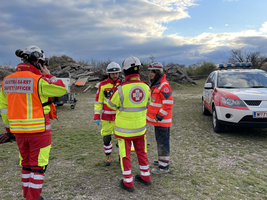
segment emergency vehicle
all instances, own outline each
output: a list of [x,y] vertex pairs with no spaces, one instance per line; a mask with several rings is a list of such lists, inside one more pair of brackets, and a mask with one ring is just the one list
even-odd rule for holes
[[207,115],[212,114],[212,122],[213,130],[217,133],[225,132],[225,126],[237,126],[259,128],[267,128],[267,75],[266,71],[258,69],[251,69],[252,65],[251,63],[235,63],[235,66],[229,63],[225,66],[222,64],[219,65],[219,69],[212,72],[208,77],[205,83],[202,98],[202,114]]

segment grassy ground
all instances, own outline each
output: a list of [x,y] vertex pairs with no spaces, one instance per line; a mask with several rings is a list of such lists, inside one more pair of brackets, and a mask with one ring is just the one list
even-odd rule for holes
[[[211,116],[202,116],[201,111],[201,97],[204,80],[199,80],[197,86],[187,85],[182,85],[171,83],[173,89],[174,103],[173,111],[174,115],[171,131],[171,165],[169,174],[159,175],[152,174],[152,185],[147,187],[135,181],[135,193],[129,193],[119,188],[119,181],[122,177],[115,144],[112,156],[113,162],[109,167],[104,167],[104,155],[100,131],[101,127],[96,125],[93,119],[94,107],[93,107],[96,89],[92,88],[88,93],[81,93],[86,88],[71,88],[79,94],[75,96],[79,100],[75,109],[70,109],[69,103],[57,108],[59,121],[52,121],[53,133],[53,139],[50,162],[46,174],[43,192],[44,197],[51,197],[55,200],[72,199],[79,200],[112,199],[186,199],[190,200],[207,199],[230,199],[254,200],[267,199],[267,129],[229,129],[223,134],[217,134],[212,131]],[[20,181],[20,171],[18,155],[18,149],[15,142],[8,144],[0,145],[0,169],[1,173],[0,186],[0,200],[6,200],[23,199]],[[148,125],[147,139],[148,143],[148,158],[152,164],[157,155],[153,127]],[[132,153],[132,171],[134,175],[139,173],[139,167],[135,153]],[[117,140],[113,136],[113,145]],[[150,168],[155,167],[151,164]]]

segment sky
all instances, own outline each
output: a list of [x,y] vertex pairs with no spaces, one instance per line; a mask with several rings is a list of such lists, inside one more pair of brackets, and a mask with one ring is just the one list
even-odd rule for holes
[[15,52],[18,48],[24,50],[27,46],[36,45],[44,51],[46,57],[67,55],[77,61],[89,62],[93,60],[110,60],[121,64],[128,57],[132,55],[138,58],[143,62],[151,62],[150,56],[153,56],[155,61],[167,64],[171,62],[186,65],[186,66],[204,61],[216,63],[227,62],[232,49],[242,48],[246,52],[260,51],[262,55],[267,55],[267,0],[261,0],[131,0],[1,0],[0,7],[0,65],[15,66],[21,62],[20,58],[16,57]]

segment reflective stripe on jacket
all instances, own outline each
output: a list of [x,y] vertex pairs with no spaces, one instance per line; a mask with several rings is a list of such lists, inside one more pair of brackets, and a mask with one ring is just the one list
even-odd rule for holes
[[115,137],[124,139],[127,138],[127,139],[136,138],[142,136],[146,133],[146,117],[147,107],[150,97],[149,87],[143,82],[139,80],[130,80],[118,86],[108,102],[108,105],[110,108],[117,109],[116,113],[115,126]]
[[[146,120],[147,118],[147,123],[154,125],[154,126],[169,127],[172,125],[172,112],[173,100],[171,87],[166,79],[166,75],[164,73],[163,76],[158,80],[159,81],[152,86],[151,87],[151,102],[148,106],[147,111],[147,115]],[[155,118],[157,114],[160,115],[160,116],[162,120],[157,122]]]
[[10,75],[6,77],[3,81],[3,87],[2,85],[3,92],[7,94],[8,106],[8,117],[10,128],[11,133],[39,133],[45,131],[45,121],[42,103],[39,97],[38,92],[38,83],[41,76],[27,71],[20,71],[22,72],[17,72]]
[[111,80],[113,79],[108,78],[100,83],[98,88],[95,101],[94,110],[95,114],[94,115],[94,119],[100,119],[109,121],[113,121],[115,120],[116,112],[107,106],[108,99],[104,94],[105,91],[108,92],[111,90],[115,91],[115,86],[120,85],[118,84],[122,81],[119,79],[116,81]]
[[[35,121],[41,114],[41,119],[43,119],[44,115],[50,113],[50,107],[49,105],[42,107],[42,103],[47,102],[49,97],[59,97],[64,95],[67,91],[67,90],[62,80],[58,79],[52,75],[49,74],[45,76],[41,77],[40,72],[37,76],[34,70],[31,70],[36,67],[29,64],[22,63],[17,66],[17,72],[6,77],[4,80],[10,80],[6,84],[7,88],[4,88],[5,81],[2,82],[2,88],[0,92],[0,108],[2,119],[4,123],[7,132],[11,132],[10,129],[11,125],[9,118],[10,112],[15,117],[10,118],[14,123],[12,125],[13,127],[27,129],[27,134],[31,128],[31,133],[39,133],[40,129],[37,124],[39,124]],[[34,123],[29,127],[24,126],[31,122],[24,119],[26,118],[22,118],[18,115],[22,115],[28,119],[33,120]],[[26,132],[21,132],[17,129],[13,129],[12,133],[20,133],[24,133]],[[19,119],[17,120],[23,122],[17,125],[16,126],[14,119]],[[50,122],[49,124],[50,128],[46,126],[46,130],[51,129]],[[33,93],[31,93],[31,85],[33,90]],[[36,81],[30,82],[31,79]],[[15,89],[18,93],[14,93]],[[25,111],[23,114],[23,109]],[[8,97],[11,95],[11,98]],[[13,79],[6,79],[11,78]]]

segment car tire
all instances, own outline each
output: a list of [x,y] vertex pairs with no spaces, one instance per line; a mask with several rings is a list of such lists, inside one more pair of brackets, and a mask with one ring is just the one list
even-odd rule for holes
[[205,107],[204,99],[202,99],[202,114],[205,115],[210,115],[210,114],[209,110]]
[[216,111],[215,107],[213,107],[212,114],[212,123],[214,132],[219,133],[220,133],[224,132],[225,128],[225,126],[221,124],[220,123],[218,120]]

